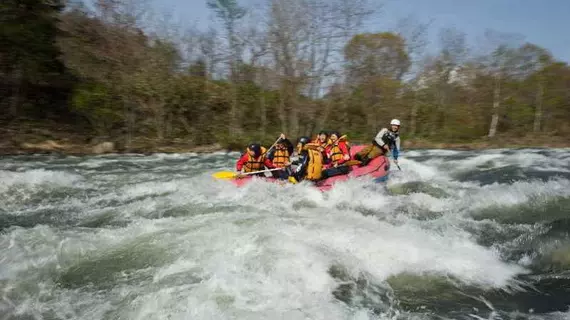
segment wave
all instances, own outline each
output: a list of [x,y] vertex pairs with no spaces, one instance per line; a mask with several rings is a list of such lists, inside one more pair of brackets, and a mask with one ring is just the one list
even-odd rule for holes
[[[0,284],[3,288],[0,311],[9,316],[63,319],[183,319],[192,318],[383,319],[488,318],[558,319],[569,314],[564,305],[570,294],[564,290],[570,269],[567,209],[570,204],[570,180],[562,176],[568,167],[566,150],[497,150],[478,152],[432,150],[407,152],[400,162],[403,171],[393,171],[387,184],[378,185],[362,180],[344,181],[325,194],[306,184],[282,186],[261,181],[239,188],[230,183],[211,179],[211,172],[232,168],[238,153],[163,155],[115,155],[61,159],[36,157],[16,171],[19,158],[4,158],[0,178],[4,183],[0,188],[0,263]],[[541,162],[548,164],[544,179],[504,180],[500,176],[513,168],[525,171]]]

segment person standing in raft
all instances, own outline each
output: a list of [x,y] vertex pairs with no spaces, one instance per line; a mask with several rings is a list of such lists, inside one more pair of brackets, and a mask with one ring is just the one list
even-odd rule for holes
[[[247,148],[245,153],[239,159],[236,164],[236,169],[238,172],[242,172],[242,168],[245,173],[251,172],[255,172],[264,170],[266,168],[271,169],[276,168],[274,164],[267,158],[266,153],[266,149],[257,143],[251,143]],[[264,173],[254,174],[260,176],[264,176]]]
[[289,177],[289,181],[293,183],[297,183],[304,180],[307,180],[315,182],[322,178],[323,160],[323,156],[321,152],[317,150],[320,147],[316,144],[312,143],[309,137],[303,136],[298,139],[297,146],[297,152],[299,159],[290,163],[297,166],[296,168]]
[[[286,137],[283,133],[282,133],[274,147],[270,148],[267,153],[267,157],[272,163],[276,168],[286,168],[290,165],[290,158],[294,151],[294,147],[292,143]],[[272,171],[273,177],[282,179],[287,180],[289,175],[285,169],[282,171]]]
[[398,159],[400,148],[400,136],[399,138],[400,122],[398,119],[393,119],[390,123],[390,129],[384,128],[379,131],[373,140],[371,145],[364,148],[355,155],[354,159],[361,161],[361,166],[365,166],[373,159],[381,155],[384,155],[391,151],[395,163],[398,165]]

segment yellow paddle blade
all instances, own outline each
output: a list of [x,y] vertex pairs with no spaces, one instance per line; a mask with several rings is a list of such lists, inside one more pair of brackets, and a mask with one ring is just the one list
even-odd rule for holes
[[290,176],[288,179],[289,182],[295,184],[299,182],[294,178],[294,177]]
[[234,172],[230,171],[220,171],[222,172],[217,172],[211,175],[215,178],[220,179],[230,179],[237,178],[238,176],[238,174]]

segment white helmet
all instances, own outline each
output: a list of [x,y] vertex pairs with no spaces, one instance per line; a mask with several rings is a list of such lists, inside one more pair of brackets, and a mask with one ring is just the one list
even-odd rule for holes
[[400,126],[400,121],[397,119],[392,119],[390,123],[390,125],[395,125]]

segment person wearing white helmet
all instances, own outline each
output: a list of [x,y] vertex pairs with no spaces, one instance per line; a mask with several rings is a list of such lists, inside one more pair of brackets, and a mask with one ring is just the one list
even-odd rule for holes
[[392,119],[390,123],[390,129],[384,128],[380,130],[374,138],[371,145],[364,148],[355,155],[355,159],[361,161],[361,165],[363,166],[369,163],[373,159],[381,155],[386,155],[390,150],[397,166],[398,164],[398,159],[400,148],[400,141],[399,132],[401,124],[398,119]]

